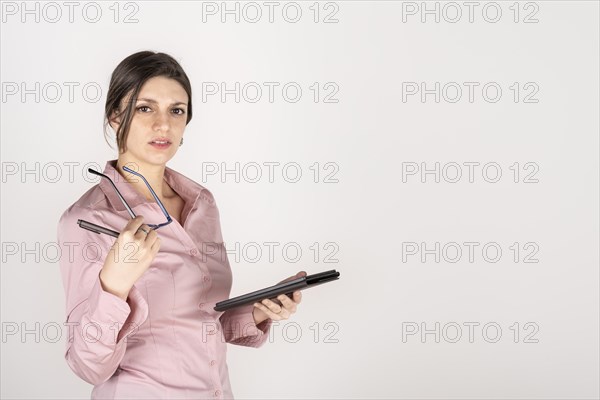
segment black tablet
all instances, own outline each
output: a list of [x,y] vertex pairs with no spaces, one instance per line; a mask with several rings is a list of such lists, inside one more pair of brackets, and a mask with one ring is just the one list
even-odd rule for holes
[[334,270],[327,271],[302,277],[269,287],[252,292],[223,301],[217,302],[214,308],[215,311],[225,311],[229,309],[261,301],[267,298],[276,301],[276,297],[281,294],[285,294],[292,298],[293,291],[302,290],[335,280],[339,279],[340,273]]

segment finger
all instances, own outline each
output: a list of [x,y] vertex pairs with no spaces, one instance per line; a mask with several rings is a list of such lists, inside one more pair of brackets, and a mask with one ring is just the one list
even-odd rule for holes
[[149,232],[147,234],[140,230],[139,233],[140,233],[146,236],[145,237],[144,239],[146,243],[150,245],[154,243],[158,237],[157,231],[153,229],[146,225],[142,225],[141,228],[142,228]]
[[281,284],[279,283],[284,283],[290,281],[297,278],[295,277],[297,276],[291,276],[287,278],[286,278],[283,280],[277,283]]
[[281,319],[288,319],[291,315],[292,314],[288,309],[284,308],[283,308],[279,314],[277,315],[279,315]]
[[[289,277],[279,282],[280,283],[284,283],[292,280],[297,279],[301,277],[306,275],[306,272],[304,271],[302,271],[297,274]],[[304,273],[304,275],[300,275],[303,273]]]
[[159,240],[157,232],[149,227],[142,225],[142,228],[149,230],[149,233],[147,234],[140,230],[137,234],[144,235],[139,238],[136,236],[141,242],[138,248],[141,252],[141,257],[147,257],[154,258],[154,257],[158,251],[158,248],[156,248],[156,242]]
[[129,220],[119,235],[120,236],[116,239],[120,239],[120,243],[123,243],[125,237],[130,240],[134,238],[137,230],[144,222],[144,216],[139,215],[133,219]]
[[300,291],[295,291],[293,294],[293,299],[297,305],[298,304],[301,302],[302,298],[302,292]]
[[296,312],[296,303],[286,295],[279,295],[277,298],[290,313],[292,313]]
[[145,260],[153,260],[160,249],[160,238],[156,237],[153,242],[145,241],[141,246],[136,242],[134,243],[136,247],[135,252],[129,257],[129,261],[136,263]]
[[264,304],[260,303],[254,303],[254,306],[264,312],[267,316],[273,320],[277,321],[282,319],[280,315],[274,313],[267,307]]
[[279,313],[281,311],[282,307],[269,299],[264,299],[261,303],[268,307],[271,311],[275,313]]
[[143,216],[137,216],[137,217],[129,221],[121,233],[122,237],[121,242],[141,241],[141,237],[139,235],[137,236],[139,228],[143,225]]
[[274,314],[280,319],[287,319],[291,314],[289,310],[285,307],[281,306],[274,302],[269,299],[265,299],[264,301],[263,299],[263,305],[267,300],[267,306],[273,314]]
[[139,215],[135,218],[130,220],[127,224],[124,229],[124,231],[128,231],[132,233],[135,233],[143,223],[143,216]]
[[142,241],[145,241],[150,234],[152,233],[153,229],[151,229],[148,225],[144,224],[141,224],[136,231],[134,236]]
[[160,248],[160,239],[158,236],[152,245],[151,248],[152,255],[153,255],[157,254]]

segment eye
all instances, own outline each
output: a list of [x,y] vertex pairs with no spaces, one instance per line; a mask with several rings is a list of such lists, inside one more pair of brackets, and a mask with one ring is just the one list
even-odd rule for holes
[[136,108],[138,109],[136,110],[140,110],[144,108],[148,108],[149,110],[149,107],[147,106],[141,106]]
[[174,111],[176,110],[181,111],[175,114],[179,115],[183,115],[185,114],[185,110],[184,110],[181,108],[175,108]]

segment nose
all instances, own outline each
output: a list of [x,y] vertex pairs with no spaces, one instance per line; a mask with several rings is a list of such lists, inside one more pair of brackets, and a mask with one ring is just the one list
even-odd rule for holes
[[155,119],[153,122],[153,129],[155,130],[168,131],[170,127],[170,124],[168,112],[157,112],[156,115]]

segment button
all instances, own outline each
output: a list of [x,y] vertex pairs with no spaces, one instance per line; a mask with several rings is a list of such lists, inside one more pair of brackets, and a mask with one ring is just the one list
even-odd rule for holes
[[215,360],[211,360],[210,363],[211,366],[213,366],[217,363],[216,362]]
[[204,283],[205,282],[207,282],[211,279],[209,277],[205,275],[203,278]]
[[214,393],[215,397],[217,397],[221,395],[221,391],[220,390],[216,390]]
[[199,309],[202,309],[205,305],[205,303],[199,303],[198,306]]
[[195,249],[190,250],[190,254],[194,256],[196,256],[198,253],[197,249],[193,248]]

